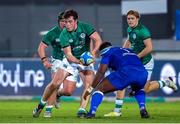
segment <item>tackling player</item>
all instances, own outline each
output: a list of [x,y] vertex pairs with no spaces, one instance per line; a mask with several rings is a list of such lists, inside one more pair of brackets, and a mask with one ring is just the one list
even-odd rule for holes
[[[101,60],[100,65],[93,81],[92,86],[89,87],[86,91],[84,97],[85,100],[87,96],[93,92],[92,97],[91,101],[90,110],[86,117],[89,118],[94,118],[99,105],[102,101],[104,94],[118,90],[122,90],[128,86],[130,85],[135,93],[135,97],[137,101],[139,106],[140,112],[142,118],[149,118],[148,112],[147,112],[145,104],[145,93],[143,89],[144,86],[146,82],[148,74],[146,70],[137,56],[132,50],[118,47],[112,47],[111,43],[109,42],[103,42],[99,49],[101,57],[102,56]],[[111,69],[114,71],[109,74],[109,75],[104,78],[104,75],[107,69]],[[95,87],[95,92],[92,91]]]

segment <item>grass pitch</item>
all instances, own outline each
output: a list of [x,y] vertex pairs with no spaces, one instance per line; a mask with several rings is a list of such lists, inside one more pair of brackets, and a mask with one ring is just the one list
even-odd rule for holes
[[141,119],[140,116],[137,103],[124,103],[122,112],[123,112],[122,116],[120,117],[109,117],[109,118],[102,116],[106,113],[110,112],[114,107],[114,103],[112,102],[103,102],[100,106],[97,112],[96,117],[95,119],[80,119],[76,117],[76,113],[79,105],[79,102],[62,102],[61,107],[60,109],[53,109],[53,114],[52,118],[44,118],[43,115],[44,111],[42,112],[40,117],[38,118],[33,118],[32,115],[32,111],[36,105],[37,105],[38,101],[0,101],[0,123],[175,123],[179,122],[180,124],[180,102],[173,102],[163,103],[151,102],[147,103],[147,109],[150,115],[150,119]]

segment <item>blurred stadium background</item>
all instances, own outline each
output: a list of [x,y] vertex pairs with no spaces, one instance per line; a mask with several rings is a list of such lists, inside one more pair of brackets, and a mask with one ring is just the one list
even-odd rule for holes
[[[117,46],[122,46],[123,42],[127,38],[126,29],[127,27],[125,15],[129,9],[137,9],[141,14],[141,20],[150,30],[152,34],[154,50],[153,53],[155,60],[155,66],[152,79],[162,79],[170,74],[180,89],[180,65],[179,67],[180,59],[180,0],[70,0],[20,0],[16,1],[12,0],[1,0],[0,3],[0,98],[3,99],[17,98],[15,99],[27,98],[27,99],[41,95],[44,88],[50,80],[50,72],[44,69],[37,54],[37,49],[43,33],[57,24],[57,15],[59,12],[69,8],[75,9],[79,14],[79,19],[93,24],[102,37],[106,41],[110,41]],[[169,88],[163,88],[165,89],[150,93],[148,98],[153,98],[163,100],[179,100],[180,96],[180,92],[174,93]],[[77,87],[78,87],[74,94],[75,98],[78,98],[82,89],[82,82],[78,82]],[[47,50],[48,53],[50,57],[50,50]],[[109,94],[109,96],[114,96],[114,94]]]

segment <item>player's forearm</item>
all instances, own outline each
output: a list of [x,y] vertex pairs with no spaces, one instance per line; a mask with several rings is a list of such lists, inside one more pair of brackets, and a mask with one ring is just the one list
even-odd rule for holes
[[96,58],[97,56],[97,52],[99,49],[100,44],[98,44],[94,46],[98,46],[94,48],[91,53],[92,53],[93,57]]
[[72,55],[66,55],[66,57],[68,60],[68,61],[73,63],[80,64],[80,60],[75,57]]
[[74,56],[73,55],[71,51],[71,47],[69,46],[68,46],[64,48],[64,53],[68,61],[73,63],[80,64],[80,60],[78,59]]
[[45,44],[41,42],[38,48],[38,53],[40,57],[41,61],[46,69],[52,68],[51,67],[51,63],[49,62],[47,57],[46,56],[45,49],[46,51],[47,46]]
[[92,86],[94,88],[97,86],[104,76],[104,73],[98,72],[97,72],[93,81]]
[[45,50],[39,49],[38,49],[38,53],[40,58],[46,57],[46,55],[44,51]]
[[97,52],[99,49],[101,42],[97,42],[99,43],[96,43],[94,49],[93,48],[92,53],[94,56],[95,58],[95,56],[97,53]]
[[48,59],[45,53],[45,49],[41,47],[41,48],[38,49],[38,53],[43,64],[45,61],[48,61]]
[[46,55],[45,51],[47,47],[42,41],[39,45],[38,50],[39,57],[42,59],[42,58],[46,57]]
[[147,38],[149,39],[146,39],[143,41],[145,45],[145,48],[138,54],[139,58],[142,58],[152,52],[153,47],[151,38]]
[[130,48],[130,44],[131,45],[129,41],[130,40],[126,40],[123,45],[123,48]]
[[139,58],[142,58],[152,52],[152,49],[150,48],[146,48],[142,50],[138,55]]
[[101,44],[102,44],[102,40],[100,36],[97,32],[94,32],[91,36],[91,38],[94,42],[93,48],[94,47],[92,50],[92,54],[96,55],[97,51],[98,51]]

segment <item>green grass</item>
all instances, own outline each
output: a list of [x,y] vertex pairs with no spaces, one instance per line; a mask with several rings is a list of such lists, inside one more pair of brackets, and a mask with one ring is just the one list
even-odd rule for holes
[[147,106],[148,111],[151,117],[148,119],[141,119],[140,117],[138,108],[137,103],[124,103],[123,108],[123,115],[120,117],[110,117],[112,118],[103,117],[104,114],[109,112],[113,109],[114,105],[114,103],[110,102],[103,102],[100,106],[97,112],[96,117],[95,119],[80,119],[76,117],[76,113],[79,105],[79,102],[62,102],[61,107],[59,110],[55,109],[53,109],[53,117],[51,118],[44,118],[43,116],[43,112],[42,112],[40,117],[38,118],[33,118],[32,116],[32,112],[33,108],[37,105],[38,102],[30,101],[0,101],[0,122],[3,123],[46,123],[98,123],[140,123],[138,122],[145,123],[173,123],[180,122],[180,102],[159,103],[151,102],[148,103]]

